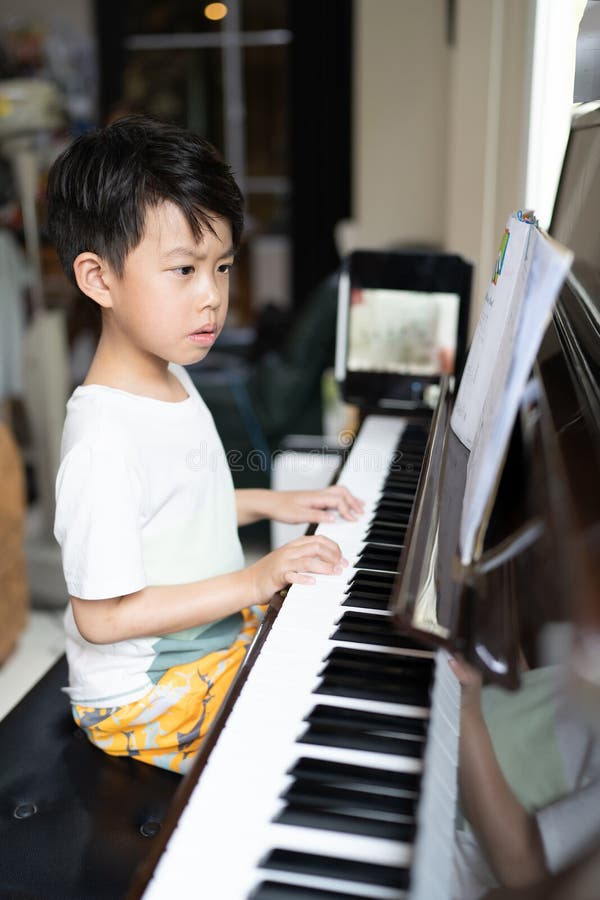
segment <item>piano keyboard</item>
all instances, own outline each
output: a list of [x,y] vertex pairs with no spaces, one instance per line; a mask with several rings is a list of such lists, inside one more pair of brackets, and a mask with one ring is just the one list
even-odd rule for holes
[[331,900],[349,897],[389,900],[406,896],[415,834],[415,818],[429,714],[429,693],[433,654],[392,631],[387,604],[414,496],[424,442],[402,418],[368,417],[349,454],[339,480],[366,503],[361,521],[322,525],[317,528],[339,543],[352,567],[339,576],[316,576],[316,584],[292,586],[143,895],[146,900],[185,896],[195,884],[203,896],[223,900]]

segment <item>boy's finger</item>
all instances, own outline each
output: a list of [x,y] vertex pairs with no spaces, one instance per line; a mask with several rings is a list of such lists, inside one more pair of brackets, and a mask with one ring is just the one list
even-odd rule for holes
[[341,574],[344,568],[338,563],[326,561],[319,557],[306,556],[301,558],[297,562],[298,570],[302,572],[308,572],[318,574]]
[[337,545],[333,548],[323,545],[318,542],[313,542],[297,548],[292,557],[295,566],[304,558],[318,558],[327,564],[338,565],[342,563],[342,558],[341,551]]
[[335,541],[325,535],[320,534],[318,535],[304,536],[296,542],[296,546],[301,547],[308,544],[321,548],[325,551],[327,549],[337,554],[341,554],[341,549]]
[[342,485],[334,485],[329,490],[338,494],[350,507],[358,512],[362,512],[364,509],[364,501],[354,496],[348,488]]
[[283,575],[286,581],[291,584],[315,584],[316,580],[313,576],[292,571],[288,571]]
[[334,514],[325,510],[321,510],[314,508],[309,510],[303,518],[308,522],[313,523],[330,523],[335,522],[336,518]]

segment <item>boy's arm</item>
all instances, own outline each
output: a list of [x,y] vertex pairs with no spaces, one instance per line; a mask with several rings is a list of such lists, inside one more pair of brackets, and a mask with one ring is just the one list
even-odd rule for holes
[[299,491],[277,491],[265,489],[239,489],[235,490],[238,525],[245,525],[266,518],[287,523],[319,523],[335,521],[334,509],[346,520],[354,520],[362,513],[364,506],[363,502],[352,495],[346,487],[339,485],[334,485],[322,490],[314,491],[303,490]]
[[480,700],[481,678],[475,670],[462,661],[451,659],[450,664],[462,687],[460,734],[459,785],[464,812],[484,850],[487,859],[500,883],[507,887],[518,887],[536,883],[547,874],[543,845],[535,817],[529,814],[512,791],[498,763],[490,735],[481,710]]
[[314,535],[297,538],[243,570],[193,583],[164,586],[149,586],[124,596],[93,600],[71,597],[74,618],[81,634],[88,642],[101,644],[165,634],[210,623],[255,604],[268,601],[278,590],[291,583],[312,584],[315,579],[308,573],[327,574],[341,574],[343,562],[339,546],[327,537]]

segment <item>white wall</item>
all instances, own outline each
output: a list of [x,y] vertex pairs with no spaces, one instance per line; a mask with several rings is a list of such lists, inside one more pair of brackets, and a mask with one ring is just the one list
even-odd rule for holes
[[355,0],[354,93],[354,161],[353,176],[354,216],[360,228],[354,239],[364,246],[379,246],[392,243],[415,242],[442,243],[444,238],[447,117],[446,87],[449,69],[449,50],[445,38],[445,0]]
[[348,246],[383,246],[398,242],[438,244],[449,251],[460,253],[476,264],[473,298],[476,312],[483,297],[507,214],[524,204],[525,171],[535,0],[457,0],[455,44],[449,46],[446,39],[447,2],[438,0],[355,0],[355,26],[354,227],[341,231]]
[[457,4],[456,43],[453,49],[449,85],[450,122],[446,180],[446,200],[445,245],[448,250],[460,253],[475,263],[472,324],[476,321],[480,304],[483,300],[506,220],[511,212],[525,205],[525,182],[535,4],[534,0],[460,0]]

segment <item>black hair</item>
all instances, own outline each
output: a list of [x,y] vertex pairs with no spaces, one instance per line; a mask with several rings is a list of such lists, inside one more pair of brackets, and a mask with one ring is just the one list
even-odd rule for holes
[[143,240],[146,210],[168,200],[182,211],[197,241],[205,229],[214,230],[211,222],[215,216],[225,218],[230,223],[234,250],[238,247],[243,227],[243,198],[229,167],[210,143],[192,132],[147,116],[136,115],[122,118],[103,128],[80,136],[59,156],[50,169],[47,188],[48,230],[67,276],[74,282],[73,262],[81,252],[90,251],[105,259],[119,276],[123,274],[126,256]]

